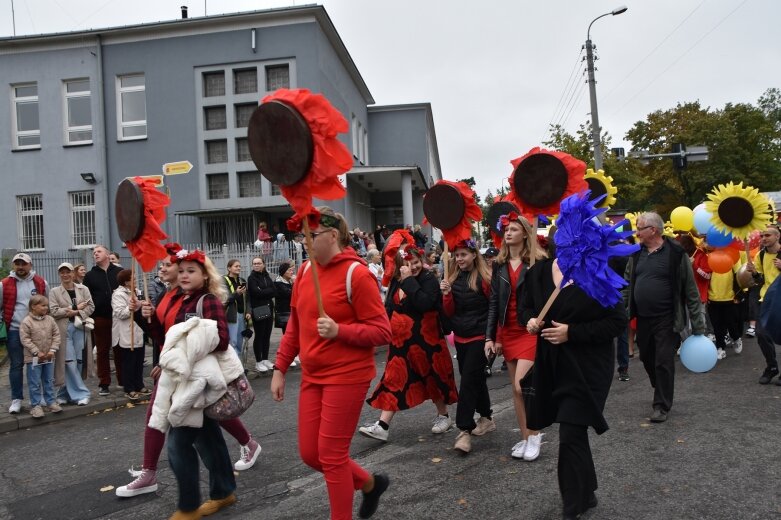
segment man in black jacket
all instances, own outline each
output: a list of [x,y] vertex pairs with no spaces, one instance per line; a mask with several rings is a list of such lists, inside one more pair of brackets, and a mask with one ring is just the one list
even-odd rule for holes
[[[118,287],[117,275],[122,269],[110,262],[108,249],[102,245],[96,245],[93,250],[93,258],[96,264],[86,275],[83,283],[90,291],[96,309],[92,315],[95,322],[93,333],[93,342],[97,350],[97,370],[100,388],[99,395],[106,396],[110,394],[109,387],[111,380],[110,372],[109,351],[112,346],[112,314],[111,299],[113,291]],[[121,377],[121,349],[117,345],[114,349],[114,362],[118,385],[122,386]]]

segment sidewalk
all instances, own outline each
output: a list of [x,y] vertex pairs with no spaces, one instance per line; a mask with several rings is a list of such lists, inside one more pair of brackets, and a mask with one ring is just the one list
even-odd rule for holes
[[[111,395],[103,397],[98,395],[98,381],[96,377],[88,378],[85,382],[92,394],[88,406],[79,406],[72,404],[62,405],[62,412],[58,413],[47,412],[45,417],[39,419],[33,418],[30,414],[29,396],[26,373],[24,377],[24,398],[21,412],[17,414],[8,414],[8,408],[11,402],[11,392],[9,376],[9,359],[0,360],[0,434],[13,431],[101,413],[130,405],[145,405],[149,400],[140,400],[133,403],[125,397],[123,388],[116,385],[116,379],[113,373],[110,389]],[[145,383],[148,388],[152,388],[153,384],[150,376],[152,355],[152,347],[146,346],[146,357],[150,365],[144,367],[144,373]],[[270,358],[273,359],[281,338],[281,329],[273,328],[271,338]],[[248,344],[249,352],[246,368],[253,368],[255,363],[251,339]],[[251,370],[248,376],[251,380],[258,377],[264,377]],[[111,363],[112,371],[114,366],[112,359]]]

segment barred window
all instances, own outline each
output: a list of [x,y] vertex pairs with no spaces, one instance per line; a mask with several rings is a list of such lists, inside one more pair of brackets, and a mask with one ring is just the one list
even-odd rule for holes
[[31,195],[17,196],[18,233],[21,247],[25,251],[36,250],[41,250],[45,248],[44,237],[43,214],[43,207],[42,194],[35,194]]
[[225,76],[223,71],[219,71],[215,72],[203,73],[203,85],[204,97],[223,96],[225,95]]
[[253,197],[261,197],[261,176],[259,172],[255,171],[249,171],[247,172],[238,172],[239,196],[240,198]]
[[255,110],[258,106],[255,102],[250,104],[237,104],[234,106],[235,110],[235,118],[236,120],[235,124],[236,128],[243,128],[248,127],[250,119]]
[[227,140],[223,139],[224,140],[218,140],[206,141],[206,158],[208,164],[224,163],[228,161],[227,152]]
[[289,64],[286,64],[270,66],[265,68],[266,76],[266,90],[270,92],[282,88],[290,88]]
[[208,199],[225,199],[229,198],[229,179],[227,173],[222,173],[218,174],[213,174],[207,175],[208,193]]
[[240,94],[253,93],[257,92],[257,69],[255,68],[248,69],[236,70],[234,72],[234,94]]
[[95,202],[94,191],[70,192],[71,224],[71,236],[72,247],[77,248],[82,248],[93,247],[96,243],[95,210]]
[[204,126],[205,130],[209,130],[226,129],[227,124],[226,119],[226,106],[212,106],[204,108]]
[[236,138],[236,162],[251,161],[252,159],[249,150],[248,139],[246,138]]

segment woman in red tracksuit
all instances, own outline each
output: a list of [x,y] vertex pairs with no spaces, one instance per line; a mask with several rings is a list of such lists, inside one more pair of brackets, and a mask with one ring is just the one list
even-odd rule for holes
[[[391,338],[390,324],[378,292],[376,279],[351,247],[348,227],[343,217],[327,207],[319,207],[318,224],[311,226],[313,239],[310,253],[317,266],[325,317],[319,317],[312,270],[306,263],[299,271],[292,293],[290,318],[276,357],[271,385],[272,397],[279,402],[284,398],[285,373],[297,354],[301,357],[302,379],[299,397],[298,430],[300,456],[306,464],[324,474],[329,496],[332,520],[352,519],[354,491],[360,489],[364,494],[359,513],[360,518],[369,518],[376,510],[380,496],[388,488],[389,478],[383,474],[371,475],[349,457],[350,444],[370,382],[375,377],[374,347],[389,343]],[[351,290],[349,296],[346,285],[349,277]]]

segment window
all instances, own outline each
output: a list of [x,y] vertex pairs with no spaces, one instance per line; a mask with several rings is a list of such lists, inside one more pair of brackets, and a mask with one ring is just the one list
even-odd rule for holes
[[274,184],[272,184],[271,187],[271,195],[274,196],[282,195],[281,189],[280,189],[278,185]]
[[234,70],[234,94],[240,94],[253,93],[257,92],[257,71],[256,67],[251,69]]
[[213,106],[204,108],[204,126],[205,130],[211,130],[226,129],[226,106]]
[[223,71],[219,71],[217,72],[209,72],[203,74],[203,85],[204,97],[223,96],[225,95],[225,76]]
[[96,243],[95,214],[95,204],[94,191],[70,192],[71,226],[71,239],[72,247],[76,248],[93,247]]
[[222,173],[218,174],[213,174],[207,175],[208,193],[208,199],[225,199],[229,198],[229,179],[227,173]]
[[253,197],[261,197],[261,176],[259,172],[255,171],[250,171],[248,172],[238,172],[239,196],[240,198]]
[[133,75],[119,76],[117,80],[118,140],[124,140],[143,139],[147,137],[146,103],[145,98],[145,77],[142,73]]
[[18,232],[21,248],[26,251],[44,249],[43,206],[41,193],[40,194],[17,196]]
[[31,84],[17,85],[12,87],[12,95],[14,107],[13,111],[14,149],[27,149],[40,148],[40,132],[38,98],[37,83],[29,83]]
[[206,154],[207,164],[224,163],[228,161],[227,152],[227,140],[215,140],[211,141],[206,141]]
[[236,121],[235,124],[236,128],[243,128],[248,127],[250,119],[255,110],[258,106],[255,102],[250,104],[238,104],[234,106],[235,110],[235,117]]
[[363,133],[363,161],[362,161],[364,165],[369,164],[369,149],[368,134],[368,130],[364,128]]
[[265,70],[266,74],[266,90],[270,92],[282,88],[290,88],[289,64],[283,64],[281,65],[268,66]]
[[65,135],[65,144],[88,144],[92,142],[91,100],[91,96],[89,79],[80,79],[64,81]]
[[236,138],[236,162],[251,161],[252,159],[249,150],[248,139],[246,138]]
[[356,116],[352,114],[351,121],[351,126],[352,148],[352,152],[355,159],[359,158],[359,128],[360,124]]

